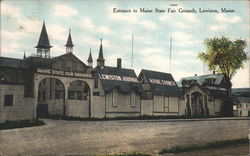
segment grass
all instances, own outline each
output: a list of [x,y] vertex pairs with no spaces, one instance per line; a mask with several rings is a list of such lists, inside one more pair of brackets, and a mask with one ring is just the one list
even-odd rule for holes
[[140,153],[134,152],[136,153],[120,153],[114,154],[110,154],[98,155],[101,156],[152,156],[150,154]]
[[33,120],[21,120],[11,121],[7,121],[3,123],[0,123],[0,130],[11,129],[20,128],[29,127],[38,126],[45,125],[45,122],[41,120],[37,119]]
[[44,118],[51,119],[64,120],[68,120],[85,121],[99,121],[116,120],[146,120],[163,119],[191,119],[208,118],[213,118],[211,117],[194,117],[190,118],[192,117],[180,116],[149,116],[145,115],[136,117],[122,117],[106,118],[87,118],[77,117],[67,116],[55,115],[51,115],[49,116]]
[[225,147],[232,146],[230,145],[247,144],[249,142],[248,138],[240,138],[242,139],[226,140],[213,142],[202,145],[198,145],[184,146],[176,146],[172,148],[168,149],[164,149],[160,152],[158,153],[160,154],[173,153],[177,153],[188,152],[201,150],[210,149],[215,149]]

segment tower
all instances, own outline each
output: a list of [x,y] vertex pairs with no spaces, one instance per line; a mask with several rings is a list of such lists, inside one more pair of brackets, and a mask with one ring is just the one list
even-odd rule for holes
[[38,43],[38,45],[34,48],[37,48],[37,56],[39,57],[50,58],[50,49],[52,46],[50,44],[48,36],[46,29],[45,22],[43,22],[43,25],[40,36]]
[[91,48],[90,51],[89,56],[87,62],[88,62],[88,66],[92,68],[93,66],[93,61],[91,52]]
[[97,60],[97,66],[101,67],[102,68],[103,68],[105,64],[105,60],[103,56],[103,51],[102,42],[102,38],[101,41],[100,45],[99,54]]
[[73,45],[74,47],[71,36],[71,31],[69,28],[69,34],[66,45],[65,44],[66,48],[66,53],[73,53]]

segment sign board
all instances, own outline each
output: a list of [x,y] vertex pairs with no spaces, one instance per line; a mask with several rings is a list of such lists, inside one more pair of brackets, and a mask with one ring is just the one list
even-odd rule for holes
[[104,74],[98,74],[100,79],[109,80],[124,81],[130,82],[134,82],[138,83],[139,81],[138,82],[137,78],[133,77],[120,76],[116,75]]
[[150,83],[162,85],[173,86],[175,86],[176,85],[174,81],[165,80],[159,79],[150,79],[152,78],[149,79]]
[[70,72],[58,70],[50,69],[42,69],[38,68],[37,71],[37,73],[39,73],[53,75],[57,75],[69,77],[80,77],[84,78],[89,77],[90,79],[91,75],[91,74],[82,73],[74,72]]

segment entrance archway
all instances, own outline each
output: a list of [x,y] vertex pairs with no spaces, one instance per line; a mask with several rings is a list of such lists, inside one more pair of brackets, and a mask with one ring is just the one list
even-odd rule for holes
[[203,96],[200,92],[196,91],[197,92],[193,92],[191,95],[191,102],[192,116],[194,116],[201,117],[205,115],[203,105]]
[[84,81],[80,80],[74,80],[69,84],[68,91],[68,102],[67,114],[68,116],[83,117],[89,117],[91,116],[91,112],[90,97],[91,96],[90,92],[90,88],[88,84]]
[[38,86],[38,96],[37,101],[38,99],[36,111],[37,111],[37,117],[45,117],[49,115],[64,115],[66,114],[65,99],[65,88],[63,84],[59,79],[53,78],[46,78],[42,80],[41,80]]

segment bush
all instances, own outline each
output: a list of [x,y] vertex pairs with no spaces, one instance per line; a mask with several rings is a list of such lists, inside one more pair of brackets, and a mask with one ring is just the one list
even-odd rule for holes
[[170,149],[164,149],[160,152],[159,153],[159,154],[172,153],[191,152],[190,151],[198,150],[213,149],[224,147],[231,146],[229,145],[245,144],[249,142],[248,138],[240,138],[242,139],[226,140],[213,142],[202,145],[198,145],[184,146],[176,146]]
[[8,129],[21,128],[27,127],[38,126],[45,125],[45,122],[41,120],[37,119],[33,120],[21,120],[11,121],[7,121],[3,123],[0,123],[0,130]]

